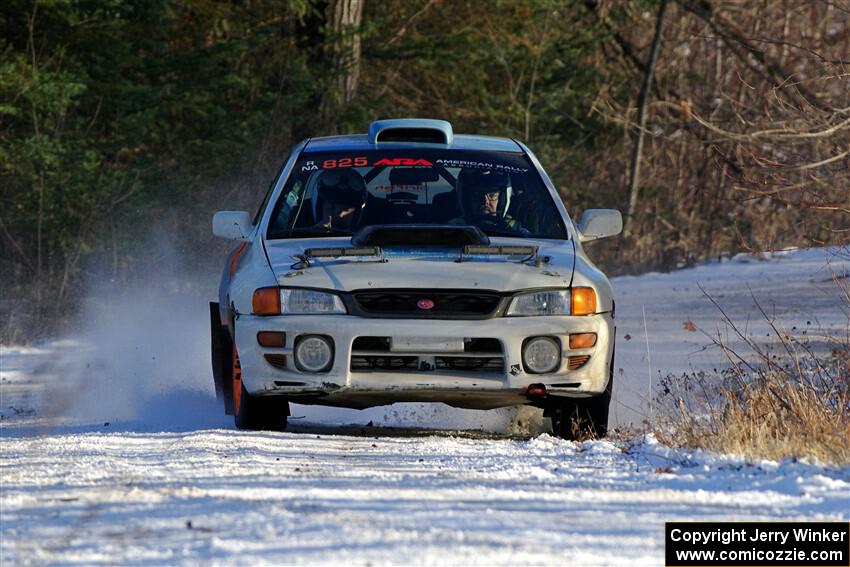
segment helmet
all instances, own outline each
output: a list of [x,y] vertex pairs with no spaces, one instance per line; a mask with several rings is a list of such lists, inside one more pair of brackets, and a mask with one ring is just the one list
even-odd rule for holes
[[510,176],[504,172],[490,170],[465,168],[459,173],[457,185],[465,214],[471,216],[477,216],[481,214],[481,208],[483,200],[485,194],[499,192],[499,199],[497,207],[497,214],[503,217],[507,208],[510,195]]
[[313,201],[313,209],[314,219],[321,223],[327,223],[328,227],[332,226],[336,228],[348,229],[356,224],[361,208],[365,201],[366,189],[365,183],[360,174],[351,169],[332,169],[322,171],[317,179],[316,192],[316,197]]
[[352,169],[330,169],[322,172],[317,181],[317,190],[322,199],[345,205],[356,207],[363,203],[366,191],[365,182],[358,172]]

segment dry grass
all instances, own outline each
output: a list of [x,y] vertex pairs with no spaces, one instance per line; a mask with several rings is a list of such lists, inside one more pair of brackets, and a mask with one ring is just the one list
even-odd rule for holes
[[[743,341],[747,353],[735,351],[718,337],[713,339],[732,363],[730,369],[714,374],[699,373],[665,379],[658,403],[660,411],[656,435],[666,443],[679,446],[705,448],[716,452],[741,454],[753,458],[781,459],[794,458],[813,458],[825,463],[850,464],[850,336],[821,336],[819,340],[812,340],[811,333],[794,335],[780,329],[762,309],[762,314],[773,329],[778,340],[771,344],[759,344],[739,330],[719,305],[715,303],[733,332]],[[850,329],[850,290],[847,279],[835,278],[848,303],[836,306],[848,314],[848,333]]]
[[[705,448],[716,452],[740,454],[753,458],[779,459],[808,457],[835,464],[850,464],[850,422],[845,371],[843,387],[832,392],[817,391],[802,383],[788,383],[783,376],[777,375],[737,388],[726,386],[718,388],[713,402],[706,398],[695,404],[693,395],[687,402],[682,396],[676,399],[675,409],[665,415],[666,419],[657,436],[666,443],[682,446]],[[707,384],[701,383],[698,387],[703,393],[712,390]],[[697,382],[707,379],[697,377]]]

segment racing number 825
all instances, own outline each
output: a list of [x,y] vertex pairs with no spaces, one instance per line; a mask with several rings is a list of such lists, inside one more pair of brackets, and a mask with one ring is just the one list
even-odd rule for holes
[[352,167],[363,167],[368,165],[368,161],[366,157],[356,157],[354,158],[345,158],[324,160],[322,166],[323,169],[328,169]]

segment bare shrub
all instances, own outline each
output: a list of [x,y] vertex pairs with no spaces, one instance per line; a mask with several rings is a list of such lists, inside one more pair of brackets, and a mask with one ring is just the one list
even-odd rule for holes
[[[808,457],[835,464],[850,464],[850,327],[841,337],[807,330],[795,334],[781,329],[755,301],[777,340],[772,343],[759,343],[739,329],[715,301],[725,321],[745,346],[734,349],[721,337],[711,337],[732,363],[728,369],[711,373],[697,372],[680,377],[668,376],[663,382],[657,405],[659,410],[656,434],[663,442],[680,446],[705,448],[717,452],[741,454],[753,458],[783,459]],[[847,314],[850,303],[850,284],[845,276],[834,278],[842,293],[845,304],[836,306]]]

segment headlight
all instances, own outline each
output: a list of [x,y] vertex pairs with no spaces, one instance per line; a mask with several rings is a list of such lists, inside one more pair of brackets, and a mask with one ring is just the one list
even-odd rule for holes
[[294,315],[299,314],[346,314],[346,309],[340,297],[332,293],[303,289],[281,289],[280,293],[281,313]]
[[506,316],[535,316],[558,315],[585,315],[595,313],[597,303],[595,291],[588,287],[577,287],[570,290],[559,290],[532,292],[518,295],[513,298],[506,312]]
[[532,316],[555,315],[570,315],[570,295],[569,290],[555,290],[553,291],[544,291],[528,293],[515,296],[512,300],[505,315],[510,316]]

